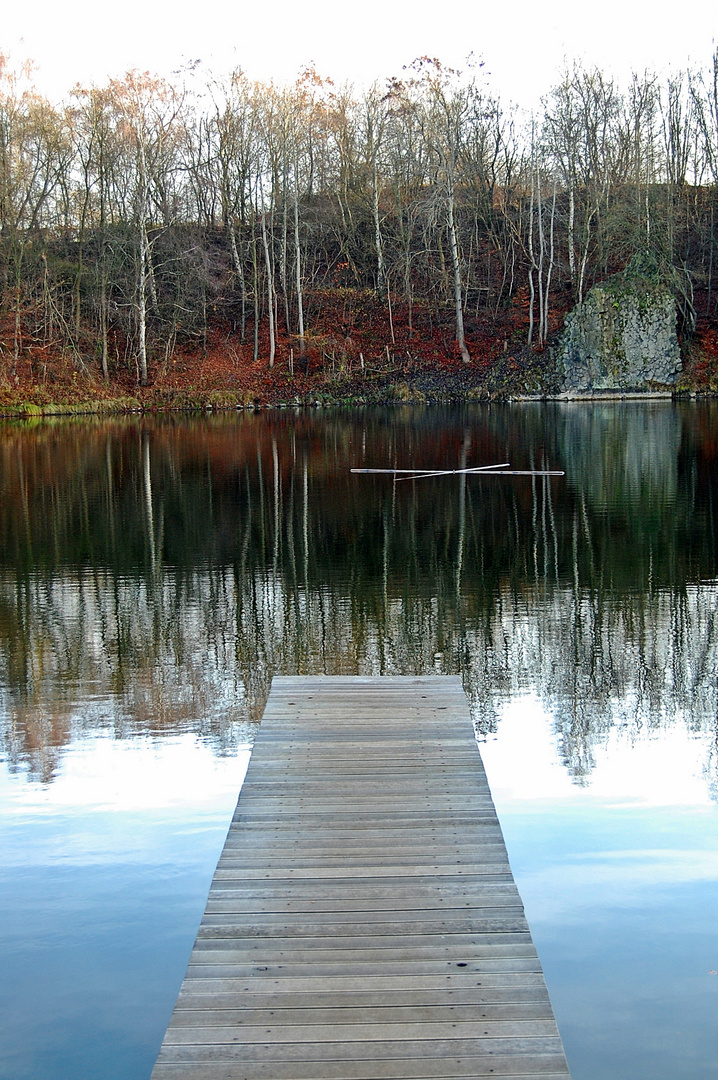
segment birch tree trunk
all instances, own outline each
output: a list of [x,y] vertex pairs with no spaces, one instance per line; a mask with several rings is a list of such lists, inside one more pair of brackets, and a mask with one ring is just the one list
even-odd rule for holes
[[151,245],[147,231],[146,222],[143,227],[144,231],[146,258],[147,267],[146,270],[150,296],[153,310],[155,314],[159,314],[159,308],[158,295],[152,258]]
[[305,338],[301,260],[301,250],[299,226],[298,191],[298,181],[295,173],[294,212],[295,269],[297,305],[299,348],[301,358],[305,353]]
[[596,212],[595,206],[587,215],[586,222],[586,234],[585,243],[582,255],[578,287],[578,303],[582,303],[584,282],[590,246],[591,234],[591,225],[593,217]]
[[569,177],[569,211],[568,216],[567,239],[569,270],[570,278],[572,285],[575,285],[576,273],[575,248],[575,195],[573,177]]
[[259,290],[257,246],[255,214],[253,209],[252,214],[252,254],[253,288],[254,322],[253,339],[253,361],[257,363],[259,355]]
[[470,363],[470,357],[465,339],[463,312],[463,306],[461,272],[454,214],[454,197],[453,182],[449,182],[447,206],[450,247],[453,271],[456,318],[456,340],[464,363]]
[[551,282],[555,259],[555,222],[556,200],[557,188],[554,180],[550,222],[549,251],[549,263],[546,278],[544,305],[544,322],[542,334],[542,340],[547,342],[549,331],[549,298]]
[[376,253],[377,259],[377,292],[381,292],[384,280],[384,268],[383,247],[379,212],[378,179],[376,161],[373,164],[373,211]]
[[240,286],[241,306],[240,337],[241,342],[244,343],[245,336],[246,314],[246,289],[244,273],[244,269],[240,257],[237,244],[234,224],[231,220],[227,222],[233,261],[239,282]]
[[269,329],[270,346],[269,357],[269,364],[270,368],[274,366],[276,344],[275,339],[275,310],[272,266],[270,254],[266,224],[266,216],[263,192],[261,198],[261,227],[267,277],[267,294]]
[[280,273],[284,312],[285,328],[287,335],[291,333],[290,322],[287,268],[288,254],[288,215],[287,192],[287,168],[285,159],[283,170],[282,215],[282,235],[280,265]]
[[139,228],[139,245],[137,299],[138,347],[139,384],[146,387],[148,380],[148,366],[146,336],[146,293],[147,271],[146,233],[143,220]]
[[107,288],[108,284],[107,279],[106,258],[104,250],[104,237],[102,241],[101,260],[101,268],[100,272],[101,280],[100,313],[101,329],[100,327],[101,339],[101,368],[103,377],[106,382],[109,378],[108,343],[108,303]]
[[109,379],[108,344],[108,300],[106,216],[106,181],[104,165],[104,155],[101,146],[99,161],[100,211],[100,303],[101,366],[102,374],[105,381]]
[[138,345],[138,371],[140,385],[146,386],[148,382],[148,363],[146,333],[147,321],[147,272],[149,256],[146,225],[149,199],[147,162],[146,155],[146,133],[144,119],[138,106],[136,118],[138,189],[137,225],[138,237],[137,321]]
[[543,344],[544,337],[545,305],[543,271],[545,251],[545,239],[543,223],[543,210],[541,188],[541,181],[537,162],[535,166],[536,176],[536,192],[539,251],[537,273],[537,278],[539,302],[539,344]]
[[533,238],[534,220],[534,200],[535,196],[534,185],[534,175],[532,167],[531,174],[530,205],[529,216],[528,239],[529,264],[528,273],[529,295],[529,324],[527,340],[528,345],[532,345],[534,325],[534,310],[535,298],[534,271],[537,267],[534,252]]

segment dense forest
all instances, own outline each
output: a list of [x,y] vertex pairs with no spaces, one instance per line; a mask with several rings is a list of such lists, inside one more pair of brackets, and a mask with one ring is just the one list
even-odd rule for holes
[[538,354],[591,284],[629,266],[666,283],[676,298],[683,337],[715,333],[718,184],[718,49],[708,70],[683,70],[663,79],[644,72],[622,87],[598,70],[567,66],[535,117],[526,119],[493,97],[480,68],[460,74],[427,57],[364,93],[335,85],[307,68],[293,86],[252,83],[240,71],[218,80],[187,70],[172,81],[134,72],[100,87],[76,88],[64,103],[55,106],[35,89],[30,68],[17,69],[0,55],[0,384],[10,388],[22,372],[50,383],[61,360],[80,378],[145,386],[187,354],[204,360],[219,348],[237,370],[251,364],[301,373],[311,366],[358,367],[433,352],[466,364]]

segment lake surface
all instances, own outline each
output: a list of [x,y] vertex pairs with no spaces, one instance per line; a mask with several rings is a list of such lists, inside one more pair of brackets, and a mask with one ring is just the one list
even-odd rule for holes
[[[0,1077],[4,1080],[141,1080],[149,1077],[179,987],[274,673],[462,674],[512,864],[542,961],[574,1080],[709,1080],[718,1059],[718,413],[715,403],[619,402],[300,412],[45,422],[0,425]],[[456,467],[501,462],[520,468],[565,469],[564,478],[452,476],[409,482],[349,474],[350,467]]]

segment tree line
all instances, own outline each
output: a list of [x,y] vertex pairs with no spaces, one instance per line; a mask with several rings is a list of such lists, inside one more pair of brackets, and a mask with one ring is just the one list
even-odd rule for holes
[[359,94],[306,69],[293,85],[260,84],[238,71],[225,78],[203,77],[188,71],[173,81],[134,72],[100,87],[77,88],[58,106],[37,92],[28,69],[16,69],[0,55],[0,378],[14,372],[20,356],[70,354],[79,370],[99,370],[106,379],[119,365],[132,366],[141,385],[150,380],[152,364],[188,343],[206,351],[209,328],[219,325],[255,359],[274,364],[280,341],[304,358],[331,297],[348,291],[382,303],[392,335],[397,308],[414,334],[443,322],[450,326],[459,356],[471,360],[473,328],[511,308],[520,313],[524,343],[540,348],[551,333],[553,312],[579,302],[593,283],[630,264],[664,281],[675,293],[684,332],[716,310],[714,276],[718,174],[718,49],[707,70],[682,70],[664,79],[645,72],[623,86],[596,69],[568,66],[529,122],[491,95],[479,70],[462,74],[422,57],[396,77]]

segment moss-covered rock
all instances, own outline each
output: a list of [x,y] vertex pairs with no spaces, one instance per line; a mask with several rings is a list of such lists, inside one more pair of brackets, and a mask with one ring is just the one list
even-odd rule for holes
[[626,273],[614,277],[590,290],[584,301],[567,316],[564,329],[557,347],[556,358],[563,391],[568,392],[641,390],[658,385],[674,385],[681,368],[681,359],[676,330],[676,307],[674,298],[666,288],[649,277]]

